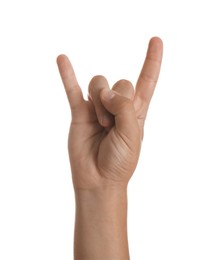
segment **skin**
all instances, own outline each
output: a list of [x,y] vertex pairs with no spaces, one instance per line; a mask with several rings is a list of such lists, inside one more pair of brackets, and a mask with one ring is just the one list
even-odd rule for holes
[[126,80],[121,80],[115,83],[111,89],[105,77],[101,76],[94,76],[90,82],[88,89],[88,100],[84,100],[81,88],[78,83],[72,66],[67,56],[63,55],[58,56],[57,61],[59,70],[68,99],[70,105],[72,117],[68,140],[68,147],[73,183],[76,201],[76,213],[74,247],[74,260],[104,260],[108,259],[121,260],[129,259],[129,254],[127,236],[127,185],[137,165],[140,153],[144,132],[144,125],[150,103],[159,75],[162,60],[163,44],[161,38],[155,37],[150,40],[145,61],[134,90],[132,83]]

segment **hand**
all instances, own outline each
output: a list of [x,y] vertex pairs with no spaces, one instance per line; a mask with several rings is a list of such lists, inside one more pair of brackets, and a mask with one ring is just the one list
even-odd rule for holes
[[111,92],[107,80],[102,76],[95,76],[91,81],[89,85],[89,101],[84,100],[82,92],[76,78],[71,64],[65,55],[58,56],[57,61],[61,77],[64,85],[71,109],[72,117],[68,141],[68,147],[71,167],[74,187],[75,189],[91,190],[101,188],[105,186],[113,184],[115,185],[126,186],[136,167],[140,152],[141,143],[143,139],[144,124],[150,101],[152,96],[158,79],[162,58],[163,44],[159,38],[155,37],[150,40],[145,61],[134,91],[132,84],[126,80],[120,80],[113,86]]

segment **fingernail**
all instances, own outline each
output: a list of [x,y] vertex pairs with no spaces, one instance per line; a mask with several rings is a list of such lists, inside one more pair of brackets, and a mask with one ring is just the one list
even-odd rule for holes
[[103,98],[107,100],[111,100],[115,95],[115,93],[111,90],[105,90],[103,93]]

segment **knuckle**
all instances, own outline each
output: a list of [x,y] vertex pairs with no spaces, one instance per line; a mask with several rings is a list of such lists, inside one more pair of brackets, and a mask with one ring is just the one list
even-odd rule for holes
[[144,72],[142,72],[140,76],[143,81],[144,81],[151,84],[155,85],[157,83],[158,79],[156,76],[155,78],[151,76]]
[[133,99],[134,97],[134,88],[131,82],[127,80],[123,79],[122,79],[118,81],[114,84],[114,85],[112,89],[116,91],[123,96],[127,97],[128,98]]
[[125,79],[120,79],[122,80],[117,81],[115,85],[120,86],[132,87],[133,86],[131,82],[130,81]]
[[147,58],[146,56],[146,60],[151,61],[149,62],[153,62],[159,65],[161,64],[161,60],[159,56],[158,58],[158,55],[155,53],[150,53],[152,52],[148,53]]
[[102,75],[95,75],[91,80],[91,82],[106,80],[106,78]]
[[88,92],[91,94],[94,90],[98,88],[98,89],[105,85],[107,83],[107,79],[103,76],[101,75],[97,75],[93,77],[90,82],[88,88]]
[[89,84],[90,87],[101,84],[103,82],[107,81],[105,77],[101,75],[98,75],[94,76],[91,80]]

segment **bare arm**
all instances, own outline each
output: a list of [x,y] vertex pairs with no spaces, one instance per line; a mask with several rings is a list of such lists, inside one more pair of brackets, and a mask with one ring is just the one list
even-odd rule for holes
[[102,191],[94,192],[89,192],[87,191],[76,194],[76,212],[75,235],[75,241],[74,245],[75,259],[100,259],[104,260],[109,259],[124,259],[122,260],[129,259],[127,236],[127,198],[125,189],[115,189],[113,190],[109,188]]

